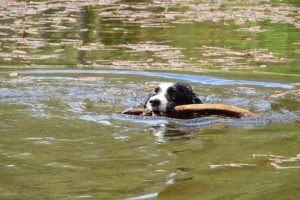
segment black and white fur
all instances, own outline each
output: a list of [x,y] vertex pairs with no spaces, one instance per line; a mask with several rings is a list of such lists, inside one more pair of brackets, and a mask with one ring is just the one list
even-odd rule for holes
[[180,105],[193,104],[197,104],[202,103],[201,101],[196,95],[189,84],[181,82],[177,82],[179,83],[163,83],[156,87],[153,93],[149,94],[149,95],[145,103],[144,108],[146,108],[151,111],[155,115],[168,115],[168,113],[172,112],[175,106]]

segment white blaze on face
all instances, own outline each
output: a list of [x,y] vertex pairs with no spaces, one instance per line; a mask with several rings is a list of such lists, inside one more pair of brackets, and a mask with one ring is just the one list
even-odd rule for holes
[[159,85],[160,91],[149,99],[146,105],[146,108],[152,111],[153,111],[152,105],[150,103],[151,100],[159,100],[161,103],[158,108],[159,108],[159,111],[164,112],[166,112],[166,109],[168,101],[166,98],[168,88],[174,85],[172,84],[174,83],[163,83]]

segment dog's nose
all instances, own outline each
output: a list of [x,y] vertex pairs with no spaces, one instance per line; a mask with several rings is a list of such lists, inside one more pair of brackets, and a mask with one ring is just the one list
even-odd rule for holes
[[151,100],[149,101],[152,106],[159,106],[161,102],[159,101],[161,100],[156,99]]

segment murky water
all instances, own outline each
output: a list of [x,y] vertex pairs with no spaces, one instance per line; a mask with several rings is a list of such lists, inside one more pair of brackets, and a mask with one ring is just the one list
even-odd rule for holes
[[[5,1],[0,7],[0,193],[0,199],[198,199],[300,199],[300,151],[299,147],[300,93],[300,5],[298,1],[221,1],[115,1],[19,1]],[[170,119],[163,117],[150,117],[128,116],[119,113],[126,108],[141,107],[148,93],[160,82],[189,81],[202,101],[209,103],[223,103],[242,107],[260,114],[257,119],[235,119],[212,116],[189,120]]]
[[[167,197],[175,192],[190,197],[196,194],[200,197],[221,197],[228,186],[228,181],[235,190],[229,193],[240,194],[252,181],[261,183],[255,187],[263,189],[268,188],[276,194],[278,187],[275,182],[288,181],[299,172],[298,135],[299,121],[299,100],[292,95],[300,90],[294,84],[257,81],[243,81],[205,76],[155,72],[100,70],[19,70],[16,77],[16,71],[2,71],[1,76],[1,116],[1,164],[2,170],[1,189],[3,198],[19,198],[24,195],[30,198],[36,197],[65,199],[84,198],[127,198],[147,194],[151,197],[159,195]],[[258,119],[233,119],[213,116],[190,120],[180,120],[164,118],[125,116],[117,113],[126,108],[142,106],[148,93],[157,83],[174,80],[193,80],[194,89],[205,102],[226,103],[247,108],[254,112],[261,113]],[[209,187],[217,185],[220,193],[209,193]],[[277,181],[265,180],[274,173],[278,173]],[[298,182],[296,178],[294,183],[287,182],[289,188]],[[245,181],[238,190],[235,185]],[[185,190],[189,191],[191,196],[185,194]],[[281,98],[276,97],[281,90]],[[206,186],[199,191],[198,186]],[[251,190],[249,194],[256,196]],[[270,154],[275,157],[266,156]]]

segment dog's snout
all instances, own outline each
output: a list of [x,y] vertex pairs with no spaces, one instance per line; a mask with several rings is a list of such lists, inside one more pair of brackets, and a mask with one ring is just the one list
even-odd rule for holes
[[162,102],[158,99],[153,99],[149,101],[152,106],[159,106],[161,103]]

